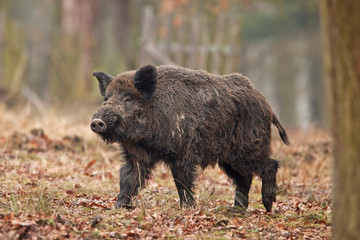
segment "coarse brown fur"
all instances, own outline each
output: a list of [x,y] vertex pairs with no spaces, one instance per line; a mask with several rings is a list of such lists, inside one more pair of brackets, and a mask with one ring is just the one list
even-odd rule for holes
[[147,65],[136,71],[131,71],[120,74],[115,78],[109,75],[99,72],[93,73],[98,79],[101,92],[106,100],[98,112],[94,114],[91,128],[96,132],[107,142],[120,142],[125,155],[125,162],[120,171],[120,192],[117,199],[117,207],[127,207],[131,202],[131,198],[138,193],[139,187],[144,186],[156,164],[163,161],[171,170],[180,198],[181,205],[194,205],[193,190],[197,169],[218,164],[233,181],[236,187],[235,206],[248,207],[248,195],[253,176],[258,174],[262,179],[262,195],[263,203],[268,212],[272,210],[272,204],[276,199],[276,173],[279,166],[278,161],[270,159],[271,123],[276,126],[284,143],[289,144],[286,132],[263,95],[255,89],[247,78],[237,73],[223,76],[215,75],[203,71],[187,69],[173,66],[157,66]]

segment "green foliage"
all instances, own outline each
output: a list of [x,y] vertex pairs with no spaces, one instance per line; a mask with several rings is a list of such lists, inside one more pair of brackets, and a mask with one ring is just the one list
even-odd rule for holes
[[25,75],[26,67],[28,63],[28,54],[26,48],[25,36],[20,25],[15,22],[5,17],[5,21],[3,25],[4,26],[3,31],[3,43],[5,47],[2,50],[1,62],[3,63],[2,70],[3,71],[1,85],[9,90],[11,93],[16,94],[20,92],[20,87],[24,84],[25,80]]
[[266,38],[291,38],[298,34],[302,34],[306,31],[319,31],[318,7],[316,1],[312,0],[311,1],[293,0],[291,1],[281,1],[281,4],[277,3],[262,2],[258,9],[247,9],[243,10],[243,38],[247,41],[262,40]]

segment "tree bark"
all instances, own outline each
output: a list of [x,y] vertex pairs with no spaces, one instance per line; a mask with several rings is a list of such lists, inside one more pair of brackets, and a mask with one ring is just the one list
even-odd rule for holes
[[130,1],[128,0],[119,0],[115,2],[116,6],[116,16],[117,20],[116,25],[116,29],[115,29],[117,41],[121,50],[126,52],[126,56],[128,54],[127,49],[128,45],[127,45],[130,21]]
[[321,5],[321,14],[324,44],[324,58],[328,87],[330,108],[331,110],[331,125],[334,142],[333,144],[334,156],[333,166],[334,176],[333,203],[333,239],[360,239],[360,98],[360,1],[348,0],[322,0]]
[[62,4],[62,15],[61,22],[62,28],[65,34],[72,36],[77,36],[79,39],[79,58],[78,75],[77,77],[79,80],[77,88],[80,95],[83,95],[90,91],[92,84],[93,83],[89,82],[93,80],[89,76],[92,67],[93,57],[93,49],[94,45],[93,40],[93,34],[95,19],[95,11],[98,3],[94,0],[79,0],[75,1],[71,0],[65,0],[61,2]]

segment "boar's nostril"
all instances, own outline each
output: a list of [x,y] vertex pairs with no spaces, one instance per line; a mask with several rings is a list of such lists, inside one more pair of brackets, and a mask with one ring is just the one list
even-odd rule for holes
[[94,132],[98,133],[102,133],[105,132],[107,127],[105,122],[100,119],[94,119],[91,123],[91,128]]

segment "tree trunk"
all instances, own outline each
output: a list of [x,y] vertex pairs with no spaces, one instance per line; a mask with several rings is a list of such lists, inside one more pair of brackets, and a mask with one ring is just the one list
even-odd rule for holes
[[331,113],[331,125],[334,142],[334,160],[333,169],[334,173],[333,208],[333,239],[360,239],[360,98],[360,1],[348,0],[323,0],[321,3],[321,14],[323,31],[324,47],[324,60],[327,77],[328,88]]
[[129,56],[128,47],[129,26],[130,24],[130,1],[128,0],[119,0],[115,2],[116,4],[116,24],[115,29],[117,41],[122,53],[125,54],[126,57]]
[[79,59],[78,74],[77,79],[78,77],[79,81],[77,85],[79,95],[83,95],[90,91],[92,84],[93,83],[89,82],[93,80],[89,76],[91,71],[93,58],[93,49],[94,45],[92,40],[93,38],[93,32],[95,19],[96,1],[94,0],[79,0],[75,1],[69,0],[65,0],[61,2],[62,4],[62,14],[61,23],[63,31],[68,35],[78,37],[79,41]]

